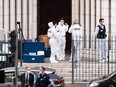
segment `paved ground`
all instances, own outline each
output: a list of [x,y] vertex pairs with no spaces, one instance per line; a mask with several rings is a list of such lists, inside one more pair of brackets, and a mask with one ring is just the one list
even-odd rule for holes
[[85,83],[80,83],[78,84],[66,84],[66,86],[64,87],[86,87],[87,84]]

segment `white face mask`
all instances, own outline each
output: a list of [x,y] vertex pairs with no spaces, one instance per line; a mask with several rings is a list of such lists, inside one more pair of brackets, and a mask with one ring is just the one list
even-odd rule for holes
[[64,23],[64,22],[60,22],[62,26]]
[[41,70],[40,73],[41,74],[42,74]]
[[27,71],[27,73],[30,73],[30,71]]

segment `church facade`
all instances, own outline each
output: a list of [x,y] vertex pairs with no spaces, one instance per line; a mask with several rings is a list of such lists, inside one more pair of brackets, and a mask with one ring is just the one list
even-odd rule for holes
[[[21,22],[21,27],[23,31],[24,37],[27,39],[33,39],[33,41],[36,37],[37,36],[42,34],[46,34],[48,28],[47,23],[50,21],[54,21],[58,22],[60,18],[64,18],[66,23],[67,22],[70,26],[74,19],[78,19],[78,20],[81,25],[83,29],[83,32],[84,38],[90,40],[92,35],[94,35],[95,28],[99,23],[99,18],[101,18],[101,17],[105,19],[105,23],[107,30],[107,34],[115,35],[116,33],[116,10],[115,12],[116,6],[116,0],[0,0],[0,29],[2,29],[6,31],[6,32],[9,31],[14,30],[17,26],[17,22]],[[67,40],[68,43],[70,44],[70,40]],[[70,37],[69,33],[66,37]]]

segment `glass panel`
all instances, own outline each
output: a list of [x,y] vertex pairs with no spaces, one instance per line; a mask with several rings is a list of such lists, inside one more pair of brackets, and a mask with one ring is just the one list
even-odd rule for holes
[[7,72],[9,73],[5,73],[5,82],[12,82],[12,77],[14,76],[14,72]]

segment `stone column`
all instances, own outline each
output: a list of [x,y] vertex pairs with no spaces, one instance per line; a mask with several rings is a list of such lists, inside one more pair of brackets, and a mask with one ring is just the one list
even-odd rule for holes
[[[0,0],[0,41],[3,40],[4,40],[4,35],[3,22],[3,0]],[[1,58],[1,57],[0,56],[0,58]]]
[[4,0],[4,27],[5,31],[9,31],[9,0]]
[[[101,10],[102,8],[102,16],[105,20],[105,24],[107,29],[109,28],[109,0],[104,0],[101,2],[103,2],[102,6]],[[107,33],[108,35],[108,30],[106,31]]]
[[80,22],[81,26],[83,29],[84,31],[84,0],[80,0],[80,11],[81,9],[80,14]]
[[32,31],[33,32],[32,22],[33,24],[32,19],[33,19],[32,14],[32,7],[33,3],[32,5],[33,1],[34,0],[29,0],[29,39],[32,39],[33,35]]
[[97,11],[96,14],[97,12],[96,16],[96,20],[97,26],[99,24],[100,14],[100,0],[97,0],[96,5],[97,3],[97,8],[96,9]]
[[72,21],[76,19],[79,20],[79,14],[80,16],[79,11],[79,0],[72,0]]
[[90,48],[94,49],[95,47],[95,27],[96,29],[95,22],[95,0],[91,0],[91,41],[92,39],[91,45],[92,47]]
[[3,0],[0,0],[0,29],[4,28],[3,27]]
[[112,3],[111,8],[111,13],[112,11],[111,18],[111,31],[112,35],[116,35],[116,0],[112,0],[112,1],[111,5]]
[[17,0],[17,21],[20,22],[21,22],[21,0]]
[[10,2],[10,31],[15,30],[16,26],[15,25],[15,0],[10,0],[9,4]]
[[23,0],[23,33],[26,40],[27,38],[27,0]]
[[86,36],[86,47],[89,48],[89,37],[90,33],[89,28],[89,19],[90,21],[89,17],[90,13],[89,15],[89,7],[90,3],[89,5],[89,0],[86,0],[86,4],[85,2],[86,6],[85,10],[86,8],[85,14],[86,18],[85,16],[85,22],[86,34],[85,32]]
[[32,4],[33,2],[32,9],[32,16],[33,20],[32,18],[33,25],[31,26],[33,27],[32,30],[33,28],[32,37],[33,41],[36,37],[37,35],[37,0],[33,0]]
[[95,4],[94,6],[95,0],[91,0],[91,33],[93,37],[95,30],[95,22],[94,24],[95,18]]

